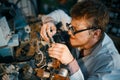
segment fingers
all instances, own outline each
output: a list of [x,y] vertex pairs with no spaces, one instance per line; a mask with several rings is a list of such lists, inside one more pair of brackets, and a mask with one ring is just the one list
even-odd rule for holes
[[54,48],[57,49],[62,49],[66,47],[66,45],[58,43],[53,43],[49,49],[50,50],[54,50]]
[[66,45],[58,43],[55,43],[51,45],[53,46],[48,49],[49,56],[50,56],[59,60],[61,63],[66,65],[66,64],[70,63],[73,59],[73,57],[71,53],[67,47]]
[[[50,22],[49,23],[43,24],[42,28],[41,26],[41,31],[40,32],[41,36],[45,41],[49,42],[49,38],[50,37],[52,37],[56,32],[56,28],[54,24]],[[49,37],[48,37],[48,36],[49,36]]]
[[47,32],[49,37],[52,37],[56,32],[56,28],[54,24],[53,23],[49,23],[48,26],[50,27],[47,27]]
[[47,24],[43,24],[42,28],[41,26],[41,31],[40,32],[41,36],[45,41],[49,42],[49,38],[47,36],[47,31],[46,33],[47,28]]
[[59,60],[61,59],[63,52],[65,48],[66,47],[62,44],[56,43],[51,45],[53,46],[48,49],[49,56],[53,57]]

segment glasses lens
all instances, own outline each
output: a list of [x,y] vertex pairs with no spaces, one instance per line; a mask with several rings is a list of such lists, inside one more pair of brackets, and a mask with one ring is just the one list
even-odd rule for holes
[[74,29],[72,25],[67,23],[66,25],[69,31],[70,30],[73,34],[75,30]]

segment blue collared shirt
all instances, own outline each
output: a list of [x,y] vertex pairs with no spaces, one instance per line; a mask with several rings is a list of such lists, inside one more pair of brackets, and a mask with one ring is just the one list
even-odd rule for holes
[[[106,33],[102,41],[97,44],[97,46],[95,46],[90,55],[84,57],[80,59],[77,59],[78,65],[79,63],[80,68],[77,72],[70,76],[70,80],[120,80],[120,56],[117,50],[114,45],[112,40],[111,40],[107,34]],[[76,67],[73,64],[74,68]],[[84,78],[82,77],[83,75],[84,77]]]

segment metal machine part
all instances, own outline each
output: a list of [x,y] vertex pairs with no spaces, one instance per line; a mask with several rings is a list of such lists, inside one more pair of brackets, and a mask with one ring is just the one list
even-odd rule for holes
[[36,71],[36,75],[41,78],[45,78],[43,79],[47,78],[50,78],[50,72],[43,70],[45,69],[40,68],[36,68],[35,71]]
[[33,68],[29,65],[27,64],[25,65],[21,68],[19,72],[20,72],[23,80],[30,80],[30,78],[31,78],[33,74],[32,75],[33,71]]
[[1,64],[0,67],[0,72],[1,74],[0,75],[1,79],[4,75],[8,75],[6,76],[11,80],[18,80],[19,71],[18,73],[19,67],[11,64],[7,65],[9,64]]
[[[39,33],[40,29],[41,23],[37,22],[37,23],[30,24],[29,27],[27,26],[23,29],[22,29],[17,32],[12,34],[11,36],[12,38],[7,42],[7,46],[3,47],[0,47],[0,62],[5,64],[3,66],[3,67],[4,68],[0,67],[0,76],[3,77],[6,73],[8,78],[9,76],[10,80],[45,80],[58,80],[56,79],[63,80],[68,80],[68,76],[69,74],[67,70],[68,69],[65,69],[61,63],[56,59],[49,57],[48,51],[47,51],[50,46],[51,48],[51,44],[57,42],[61,43],[65,43],[64,38],[64,37],[57,33],[53,38],[50,38],[50,43],[43,41]],[[4,58],[7,56],[7,59]],[[13,61],[10,61],[11,60]],[[8,62],[5,62],[6,61]]]
[[34,58],[35,60],[35,65],[40,68],[42,68],[46,66],[46,58],[41,50],[40,52],[36,54]]
[[68,75],[68,70],[64,68],[61,68],[59,72],[59,75],[65,77],[69,76]]
[[[59,30],[53,38],[50,38],[50,43],[44,41],[41,37],[40,32],[39,34],[42,24],[42,20],[38,18],[33,20],[35,20],[36,21],[31,21],[30,24],[27,24],[22,15],[20,17],[20,15],[19,11],[18,11],[10,6],[8,13],[10,10],[10,15],[6,15],[0,19],[0,35],[1,33],[0,40],[0,80],[5,76],[9,78],[9,79],[6,80],[58,80],[56,79],[63,80],[68,80],[66,79],[68,76],[67,69],[65,69],[61,63],[56,59],[50,57],[47,50],[50,46],[51,48],[51,44],[57,42],[61,43],[65,43],[66,42],[65,40],[66,36],[64,37],[64,32],[61,32],[63,30],[57,29]],[[0,8],[5,8],[4,5],[0,6]],[[7,10],[1,9],[0,11],[3,12]],[[63,34],[60,34],[60,32],[63,33]],[[15,10],[15,14],[14,11],[14,9]],[[9,16],[9,20],[8,18]],[[60,28],[59,26],[58,28]]]
[[2,17],[0,20],[0,35],[1,33],[0,40],[0,47],[6,46],[8,43],[11,37],[10,29],[8,25],[7,21],[5,17]]

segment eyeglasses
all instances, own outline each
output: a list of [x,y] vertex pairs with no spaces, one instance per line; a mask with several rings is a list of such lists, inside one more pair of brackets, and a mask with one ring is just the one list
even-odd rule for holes
[[75,30],[72,25],[67,23],[66,25],[68,29],[69,30],[75,35],[76,34],[84,31],[94,29],[92,30],[101,29],[98,27],[89,27],[89,28],[76,31]]

